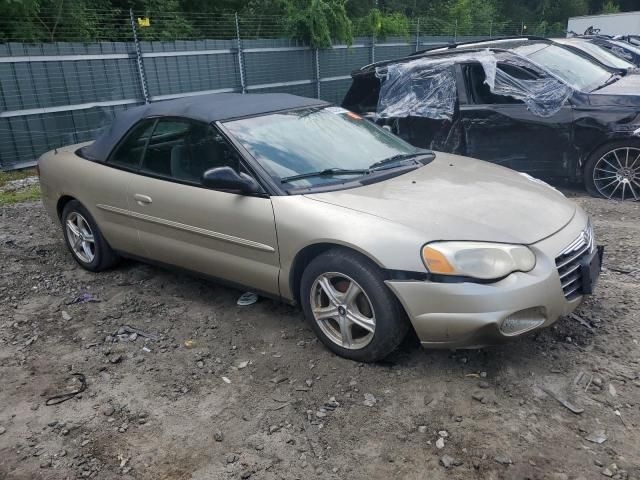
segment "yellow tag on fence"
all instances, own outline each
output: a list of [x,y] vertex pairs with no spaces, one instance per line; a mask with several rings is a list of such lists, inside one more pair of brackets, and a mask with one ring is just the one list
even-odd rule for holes
[[137,19],[139,26],[144,27],[150,27],[150,19],[147,17],[141,17],[143,18],[138,17]]

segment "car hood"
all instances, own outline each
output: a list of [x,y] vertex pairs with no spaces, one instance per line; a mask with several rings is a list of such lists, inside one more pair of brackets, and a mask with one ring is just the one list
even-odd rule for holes
[[567,224],[575,214],[576,205],[559,192],[546,184],[509,169],[478,160],[438,152],[435,159],[425,166],[385,181],[351,189],[305,195],[311,199],[328,203],[382,218],[421,231],[425,237],[425,241],[442,240],[469,240],[527,244],[532,244],[555,233]]
[[590,93],[590,103],[596,105],[617,105],[640,106],[640,73],[629,73],[621,78],[617,81],[605,87]]

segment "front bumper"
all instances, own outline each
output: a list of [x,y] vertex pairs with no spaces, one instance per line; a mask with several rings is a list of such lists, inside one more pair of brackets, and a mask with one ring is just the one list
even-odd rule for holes
[[[441,283],[435,282],[390,280],[386,282],[402,303],[423,346],[431,348],[474,348],[502,343],[510,339],[552,325],[560,316],[570,314],[582,301],[582,295],[565,298],[555,260],[557,255],[580,236],[588,220],[583,211],[578,209],[572,221],[556,234],[530,246],[537,258],[535,269],[527,273],[517,272],[497,282],[489,284],[465,283]],[[528,320],[518,323],[523,317]],[[513,325],[522,325],[519,329]]]

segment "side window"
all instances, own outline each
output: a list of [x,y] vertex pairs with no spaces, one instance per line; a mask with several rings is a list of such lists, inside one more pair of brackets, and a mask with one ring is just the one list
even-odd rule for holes
[[165,119],[158,122],[152,134],[142,165],[142,170],[163,176],[194,183],[200,183],[203,173],[212,168],[229,166],[239,172],[240,160],[234,149],[225,140],[213,126],[185,120]]
[[[486,105],[487,104],[519,104],[524,102],[509,96],[498,95],[491,92],[489,85],[485,81],[486,77],[483,67],[479,64],[470,64],[465,67],[465,78],[470,98],[474,104]],[[498,67],[508,74],[514,76],[510,65],[503,64]],[[523,73],[518,68],[517,78],[522,78]]]
[[156,119],[149,119],[142,121],[131,130],[124,140],[109,157],[108,163],[134,169],[137,169],[140,163],[144,149]]

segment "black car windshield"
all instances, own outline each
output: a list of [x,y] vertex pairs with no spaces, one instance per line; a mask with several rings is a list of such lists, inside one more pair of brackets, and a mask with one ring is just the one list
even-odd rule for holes
[[384,129],[343,108],[331,106],[300,109],[231,121],[224,124],[231,134],[244,146],[275,180],[285,182],[295,188],[300,188],[325,185],[331,183],[348,181],[369,174],[371,169],[401,166],[415,156],[425,151],[412,146]]
[[594,62],[587,59],[560,46],[543,43],[535,43],[513,48],[514,51],[529,58],[536,63],[546,68],[552,73],[564,81],[573,88],[582,91],[590,91],[602,85],[611,78],[612,73],[608,70]]

